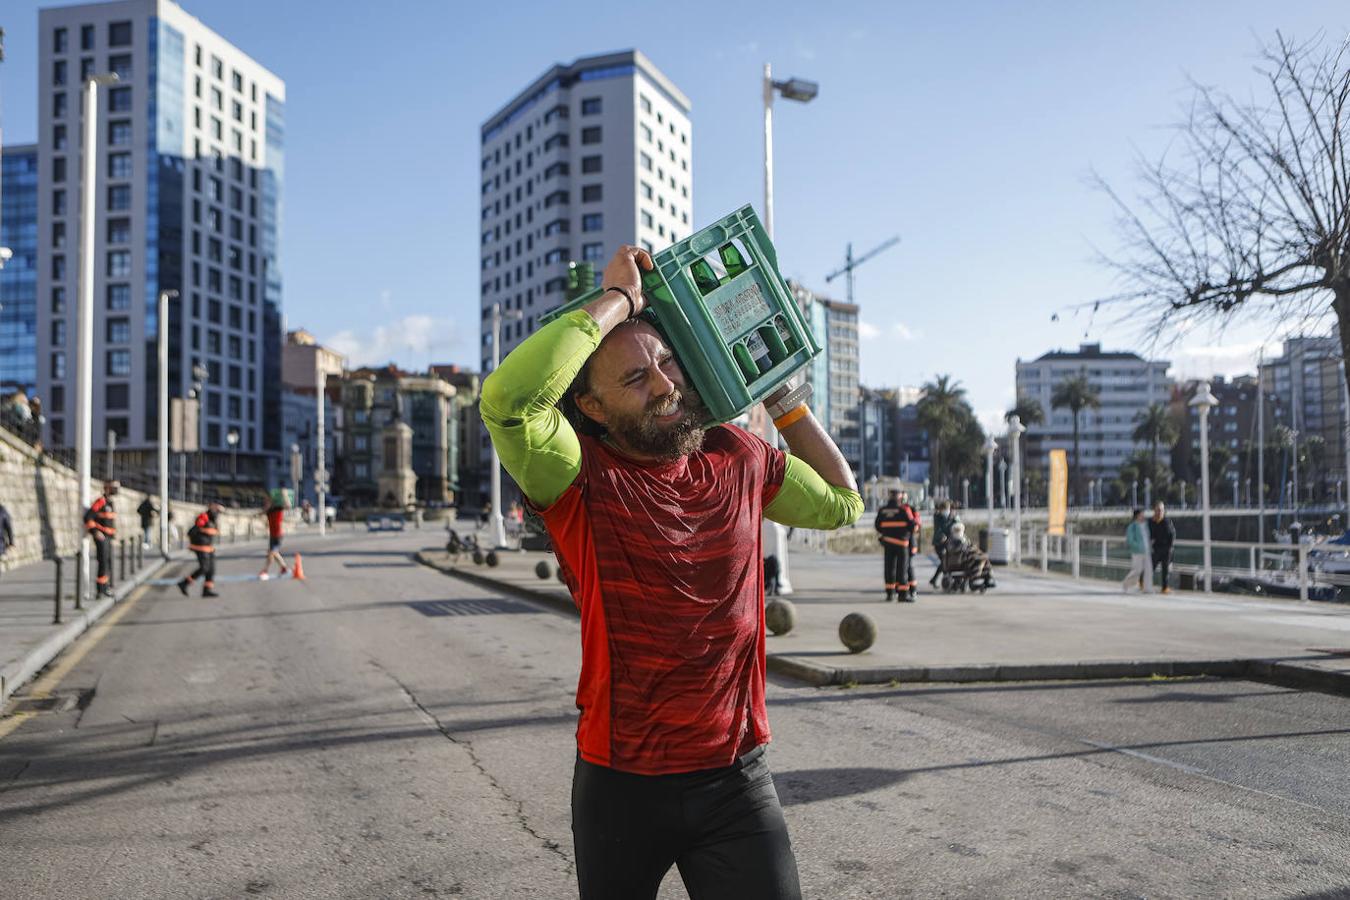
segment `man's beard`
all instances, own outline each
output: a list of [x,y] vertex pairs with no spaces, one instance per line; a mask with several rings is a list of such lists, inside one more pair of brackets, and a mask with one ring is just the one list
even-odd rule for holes
[[[674,460],[694,452],[700,448],[707,428],[708,412],[696,391],[674,389],[671,394],[648,405],[647,409],[637,415],[611,414],[606,424],[609,434],[624,446],[643,455],[663,460]],[[661,423],[656,420],[662,412],[677,404],[684,414],[672,423]]]

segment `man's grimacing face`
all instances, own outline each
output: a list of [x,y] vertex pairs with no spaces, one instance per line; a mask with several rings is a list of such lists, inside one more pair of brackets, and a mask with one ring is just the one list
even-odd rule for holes
[[623,325],[609,334],[590,360],[589,390],[575,399],[583,413],[606,428],[612,438],[623,448],[658,459],[674,459],[692,452],[701,445],[707,422],[707,411],[698,395],[689,387],[669,347],[651,325],[640,321]]

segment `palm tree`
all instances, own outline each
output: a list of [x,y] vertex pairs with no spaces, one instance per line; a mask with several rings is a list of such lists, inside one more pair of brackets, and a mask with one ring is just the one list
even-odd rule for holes
[[1027,426],[1041,424],[1045,421],[1044,411],[1040,402],[1035,398],[1023,395],[1019,395],[1014,406],[1005,413],[1005,421],[1010,421],[1014,415],[1018,416],[1021,423]]
[[1099,392],[1093,387],[1084,373],[1068,378],[1056,385],[1052,393],[1051,404],[1053,409],[1069,408],[1073,417],[1073,449],[1074,453],[1073,494],[1072,502],[1076,504],[1081,491],[1080,434],[1080,423],[1079,414],[1084,409],[1100,409]]
[[1175,422],[1163,404],[1152,404],[1145,410],[1137,414],[1135,418],[1136,426],[1131,437],[1135,443],[1148,445],[1150,449],[1150,458],[1155,471],[1157,466],[1158,449],[1160,445],[1172,445],[1180,434]]
[[942,446],[957,437],[961,420],[962,407],[967,405],[965,400],[966,390],[949,375],[937,375],[934,380],[923,385],[923,395],[917,405],[917,421],[929,434],[932,464],[932,486],[937,487],[942,473],[941,458]]

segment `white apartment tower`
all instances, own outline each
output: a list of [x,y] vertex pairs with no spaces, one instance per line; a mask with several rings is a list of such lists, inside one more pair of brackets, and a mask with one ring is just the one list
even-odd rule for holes
[[689,100],[640,51],[629,51],[584,58],[551,68],[489,118],[481,127],[481,371],[492,369],[492,305],[499,302],[508,319],[503,322],[501,348],[503,356],[535,328],[541,315],[563,302],[569,261],[593,261],[597,277],[619,245],[634,242],[656,251],[692,232],[692,141]]
[[226,476],[227,434],[237,430],[240,473],[250,480],[280,448],[281,276],[278,239],[282,212],[285,83],[170,0],[120,0],[113,2],[42,9],[39,18],[39,176],[38,383],[47,404],[49,445],[70,445],[75,437],[77,279],[79,264],[82,83],[88,76],[113,72],[120,80],[100,90],[97,130],[93,443],[102,448],[109,429],[117,433],[117,447],[152,459],[157,429],[157,298],[162,289],[180,292],[169,312],[169,396],[182,397],[192,388],[194,364],[206,367],[201,430],[208,478]]

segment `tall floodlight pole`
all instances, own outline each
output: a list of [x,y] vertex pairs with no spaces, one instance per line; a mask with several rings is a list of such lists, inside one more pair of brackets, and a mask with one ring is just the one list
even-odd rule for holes
[[[78,277],[78,311],[77,446],[77,466],[79,478],[79,501],[81,513],[91,505],[92,401],[94,274],[96,195],[97,188],[98,87],[117,81],[117,75],[108,74],[87,78],[84,84],[83,117],[84,123],[81,192],[80,251]],[[86,595],[89,581],[88,546],[87,541],[80,541],[77,590],[80,599]]]
[[1020,445],[1020,437],[1026,430],[1017,414],[1008,418],[1008,439],[1011,451],[1012,487],[1012,496],[1014,515],[1014,543],[1013,564],[1021,564],[1021,527],[1022,491]]
[[158,490],[160,507],[158,529],[161,554],[167,558],[169,543],[168,521],[169,505],[169,452],[168,335],[168,315],[169,301],[179,296],[177,290],[164,290],[159,293],[157,312],[157,333],[158,389],[157,430]]
[[999,462],[1000,476],[1000,508],[1006,510],[1008,506],[1008,482],[1007,478],[1008,462],[1007,458],[1001,458]]
[[1219,402],[1211,393],[1209,382],[1203,380],[1198,386],[1189,405],[1198,412],[1201,447],[1201,490],[1203,557],[1203,568],[1206,594],[1212,592],[1212,578],[1210,504],[1208,443],[1208,430],[1207,423],[1209,411]]

